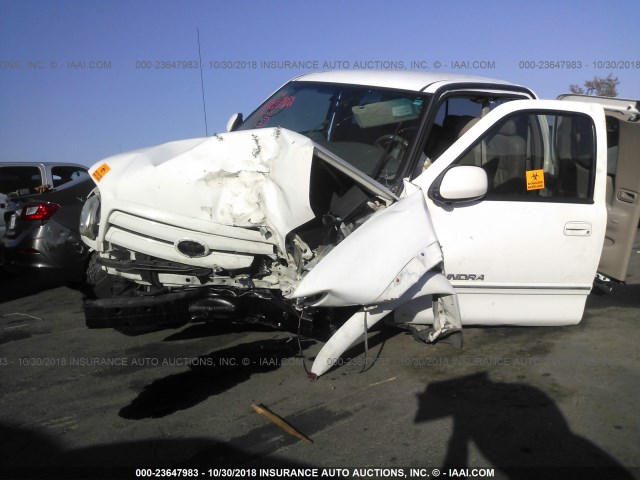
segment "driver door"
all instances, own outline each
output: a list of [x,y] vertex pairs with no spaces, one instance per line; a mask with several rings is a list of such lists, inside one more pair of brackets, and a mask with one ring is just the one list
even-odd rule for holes
[[[413,182],[424,190],[437,237],[443,249],[445,275],[457,292],[462,324],[563,325],[579,322],[595,276],[603,244],[607,214],[605,205],[606,155],[606,133],[604,113],[600,106],[556,101],[518,100],[501,105],[484,117]],[[437,192],[445,172],[459,165],[481,166],[487,177],[487,193],[480,200],[452,202],[442,201]]]

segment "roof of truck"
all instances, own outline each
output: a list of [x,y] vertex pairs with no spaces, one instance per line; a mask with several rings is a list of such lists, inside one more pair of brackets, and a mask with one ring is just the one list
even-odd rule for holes
[[414,91],[423,91],[427,93],[432,93],[442,86],[449,84],[476,84],[485,86],[490,85],[502,85],[518,87],[520,89],[527,88],[516,84],[502,80],[470,75],[441,72],[436,72],[381,70],[338,70],[332,71],[306,74],[296,78],[295,81],[306,81],[363,85]]
[[12,162],[0,161],[0,166],[4,167],[11,166],[52,166],[75,167],[84,168],[82,169],[88,170],[88,166],[75,163],[61,162],[50,161],[38,162],[27,162],[29,161]]

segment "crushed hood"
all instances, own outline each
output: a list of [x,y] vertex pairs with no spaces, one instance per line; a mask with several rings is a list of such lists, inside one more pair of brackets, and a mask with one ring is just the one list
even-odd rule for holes
[[313,218],[313,213],[308,203],[309,179],[314,144],[306,137],[287,130],[268,129],[259,131],[237,132],[209,137],[178,141],[117,155],[96,164],[90,170],[101,191],[103,207],[137,206],[177,217],[188,217],[227,226],[253,228],[266,227],[281,240],[287,232]]
[[367,190],[391,202],[397,198],[382,186],[306,137],[285,129],[271,128],[267,129],[233,132],[202,138],[178,141],[117,155],[97,163],[89,169],[101,191],[103,213],[107,219],[111,212],[118,209],[142,211],[147,219],[166,222],[169,217],[175,222],[185,217],[220,225],[261,230],[267,239],[284,250],[284,239],[287,233],[315,217],[309,203],[309,183],[311,167],[314,155],[348,175]]

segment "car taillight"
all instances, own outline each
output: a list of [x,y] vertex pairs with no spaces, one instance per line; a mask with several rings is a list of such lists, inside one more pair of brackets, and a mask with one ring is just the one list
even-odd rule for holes
[[36,204],[29,204],[23,207],[22,211],[21,220],[47,220],[60,209],[60,205],[55,203],[45,202],[41,202]]

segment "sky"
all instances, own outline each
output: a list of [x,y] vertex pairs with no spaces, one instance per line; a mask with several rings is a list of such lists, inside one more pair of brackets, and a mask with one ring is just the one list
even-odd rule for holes
[[[569,85],[612,74],[620,80],[618,97],[640,99],[640,41],[637,34],[640,3],[636,0],[435,1],[401,0],[326,0],[319,2],[296,0],[182,0],[0,0],[0,162],[27,161],[59,161],[91,165],[118,152],[225,131],[226,121],[235,112],[250,113],[279,86],[298,74],[329,69],[380,66],[384,68],[418,69],[472,74],[516,82],[532,89],[542,98],[553,98],[568,91]],[[200,41],[203,93],[198,48],[198,31]]]

